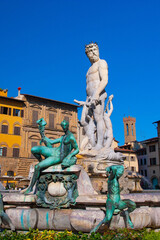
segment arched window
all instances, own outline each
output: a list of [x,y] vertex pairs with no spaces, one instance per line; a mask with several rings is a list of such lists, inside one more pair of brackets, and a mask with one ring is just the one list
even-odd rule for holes
[[6,134],[8,134],[8,124],[7,123],[3,123],[1,126],[1,133]]
[[13,156],[14,158],[18,158],[19,157],[20,149],[18,144],[15,144],[12,146],[13,150]]
[[132,137],[133,135],[133,123],[131,126],[132,132]]
[[4,156],[2,157],[7,156],[7,147],[5,146],[1,146],[0,149],[0,156]]
[[7,176],[14,176],[14,171],[7,171]]
[[20,126],[14,126],[14,135],[20,135]]
[[126,125],[127,133],[127,137],[129,134],[129,127],[127,123]]

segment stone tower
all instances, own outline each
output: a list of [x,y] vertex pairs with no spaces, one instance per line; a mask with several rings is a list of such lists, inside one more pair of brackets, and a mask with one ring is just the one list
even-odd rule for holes
[[131,142],[136,141],[136,130],[135,126],[136,118],[132,117],[128,116],[130,117],[127,117],[123,118],[124,127],[125,143],[127,143]]

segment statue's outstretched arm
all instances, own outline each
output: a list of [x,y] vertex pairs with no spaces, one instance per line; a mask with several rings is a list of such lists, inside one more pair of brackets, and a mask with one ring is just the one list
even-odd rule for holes
[[[55,139],[53,140],[46,137],[44,139],[44,143],[46,142],[52,145],[58,143],[60,143],[62,141],[62,137],[60,138]],[[45,144],[45,145],[46,145],[47,144]]]

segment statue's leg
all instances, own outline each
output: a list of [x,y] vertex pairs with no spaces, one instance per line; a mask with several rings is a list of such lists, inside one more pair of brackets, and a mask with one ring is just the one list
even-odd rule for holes
[[29,187],[24,193],[25,194],[26,194],[30,193],[33,189],[33,187],[38,179],[40,175],[40,173],[43,169],[44,170],[49,167],[59,163],[61,162],[60,158],[57,157],[56,159],[54,156],[51,156],[40,162],[35,166],[35,169],[32,180],[31,179],[31,183]]
[[97,232],[101,225],[106,224],[107,224],[111,221],[115,208],[115,207],[112,201],[108,200],[110,201],[107,201],[106,206],[106,214],[104,219],[92,230],[91,231],[90,233],[95,232]]
[[127,224],[130,224],[128,225],[132,228],[134,228],[134,226],[129,215],[129,213],[130,213],[136,209],[136,204],[132,201],[128,199],[121,201],[120,202],[118,208],[120,210],[122,210],[126,208],[128,209],[124,211],[124,213],[126,218]]
[[45,146],[35,146],[33,147],[32,147],[31,151],[34,156],[35,156],[40,163],[42,161],[42,157],[40,156],[44,156],[46,158],[51,156],[53,152],[53,148],[49,148]]
[[97,143],[95,147],[96,150],[98,150],[102,148],[103,147],[104,139],[105,129],[105,125],[103,116],[104,106],[104,101],[103,104],[102,102],[100,106],[100,104],[96,106],[96,108],[94,110],[94,118],[96,122],[97,128]]

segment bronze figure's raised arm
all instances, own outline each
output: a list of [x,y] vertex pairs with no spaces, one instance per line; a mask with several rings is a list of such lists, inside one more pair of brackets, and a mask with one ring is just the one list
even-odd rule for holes
[[[77,159],[75,155],[79,153],[78,145],[74,136],[69,130],[69,122],[65,120],[61,121],[61,126],[64,132],[63,136],[57,139],[52,140],[46,137],[44,133],[46,123],[44,119],[42,117],[41,119],[37,121],[42,139],[40,142],[40,145],[43,141],[45,145],[46,146],[34,146],[31,150],[32,154],[37,158],[39,162],[35,167],[35,169],[33,177],[29,187],[28,188],[24,193],[24,194],[28,194],[32,191],[33,187],[38,179],[40,175],[41,172],[51,166],[62,163],[61,164],[62,168],[66,168],[71,166],[72,165],[76,164]],[[54,147],[54,148],[51,146],[57,143],[61,143],[59,147]],[[46,159],[42,160],[42,155]]]

